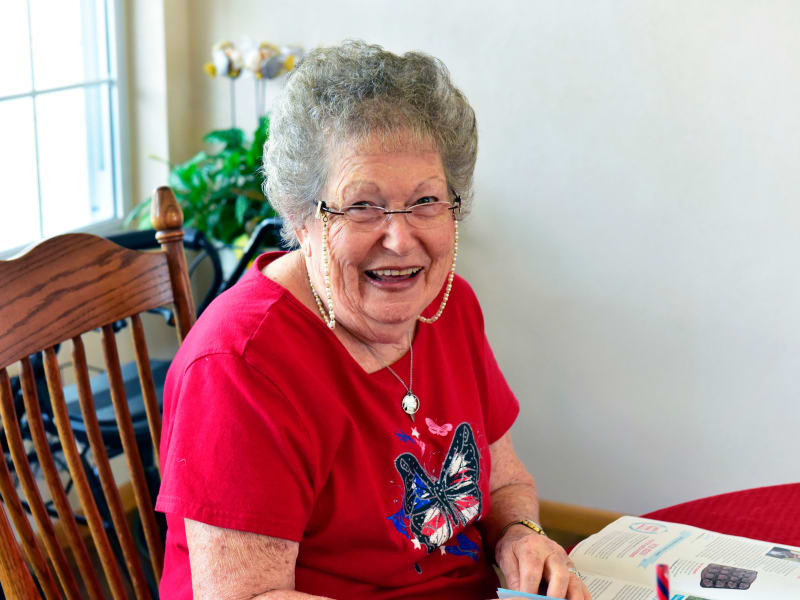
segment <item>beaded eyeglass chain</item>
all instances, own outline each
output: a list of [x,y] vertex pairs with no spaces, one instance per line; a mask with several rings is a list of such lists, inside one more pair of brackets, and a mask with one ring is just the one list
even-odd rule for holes
[[314,287],[310,272],[306,263],[307,274],[312,293],[321,316],[328,327],[333,330],[336,324],[334,309],[334,305],[330,283],[330,270],[329,259],[328,236],[328,216],[323,214],[322,217],[322,243],[323,275],[328,307],[327,312],[322,302]]

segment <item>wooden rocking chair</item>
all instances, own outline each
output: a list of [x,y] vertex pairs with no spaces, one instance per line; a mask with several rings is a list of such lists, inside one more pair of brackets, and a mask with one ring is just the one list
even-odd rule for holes
[[[0,584],[7,598],[105,598],[151,598],[149,580],[157,585],[163,566],[163,547],[128,408],[113,324],[128,319],[156,461],[162,421],[154,388],[141,313],[157,307],[173,304],[179,342],[188,332],[195,318],[183,246],[183,215],[170,188],[162,187],[155,191],[151,218],[162,250],[153,253],[125,249],[101,237],[87,234],[65,234],[46,240],[16,259],[0,262],[0,413],[6,445],[13,460],[12,470],[5,460],[0,461]],[[82,333],[100,329],[107,376],[139,518],[143,528],[149,560],[143,560],[135,542],[97,423]],[[75,383],[104,500],[93,496],[70,425],[55,346],[72,340]],[[58,446],[66,461],[93,544],[86,543],[55,466],[53,443],[44,429],[29,355],[42,351],[49,394],[59,439]],[[18,361],[27,425],[47,487],[59,518],[51,519],[29,461],[30,449],[25,447],[7,368]],[[109,540],[98,506],[103,500],[112,520],[115,540]],[[93,567],[92,548],[99,559],[101,570]]]

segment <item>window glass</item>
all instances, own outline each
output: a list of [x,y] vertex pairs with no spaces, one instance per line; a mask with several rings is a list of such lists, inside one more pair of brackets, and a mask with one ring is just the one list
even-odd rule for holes
[[26,3],[22,1],[2,2],[2,18],[0,18],[0,54],[3,58],[0,79],[0,96],[10,95],[27,92],[31,90],[30,58]]
[[0,71],[0,175],[6,187],[0,201],[0,254],[43,238],[119,218],[122,203],[119,197],[119,105],[116,68],[111,68],[108,57],[117,55],[113,24],[115,0],[14,0],[4,4],[0,23],[0,47],[6,58]]
[[71,85],[105,78],[108,72],[107,54],[104,50],[106,37],[104,3],[84,0],[30,0],[31,16],[31,31],[35,84],[38,90]]
[[102,85],[43,94],[37,97],[37,113],[40,183],[43,218],[43,233],[46,237],[113,217],[113,177],[108,122],[108,85]]
[[30,97],[0,102],[0,130],[3,134],[3,143],[0,143],[0,163],[3,173],[9,175],[3,178],[3,189],[0,198],[0,249],[11,248],[24,245],[39,237],[39,217],[33,120],[33,103]]

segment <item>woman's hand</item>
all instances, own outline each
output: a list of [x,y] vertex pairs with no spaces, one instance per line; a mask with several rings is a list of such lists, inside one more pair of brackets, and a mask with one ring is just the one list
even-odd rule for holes
[[562,547],[544,535],[540,534],[517,522],[522,520],[537,521],[539,512],[538,500],[534,481],[514,452],[509,432],[490,445],[492,470],[490,477],[491,510],[482,522],[488,545],[494,548],[495,560],[505,576],[507,589],[537,594],[543,581],[547,582],[547,596],[572,600],[591,600],[591,595],[575,570],[573,564]]
[[576,573],[569,570],[575,567],[562,547],[547,537],[534,532],[521,525],[509,527],[505,534],[497,543],[495,549],[495,558],[506,579],[506,587],[512,590],[537,594],[544,579],[547,583],[546,596],[571,600],[591,600],[591,594]]

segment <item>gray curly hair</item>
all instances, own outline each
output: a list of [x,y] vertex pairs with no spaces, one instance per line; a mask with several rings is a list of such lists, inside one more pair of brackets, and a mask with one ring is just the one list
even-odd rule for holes
[[440,155],[448,185],[460,195],[462,200],[461,217],[469,213],[472,197],[472,180],[477,152],[477,129],[474,111],[463,94],[451,81],[448,70],[440,60],[419,52],[411,52],[398,56],[378,46],[359,41],[347,41],[339,46],[316,49],[310,52],[290,74],[285,90],[273,110],[264,156],[265,192],[271,204],[284,219],[282,237],[289,245],[296,242],[294,231],[312,216],[327,181],[334,154],[346,144],[358,144],[375,135],[388,147],[396,147],[410,139],[421,146],[435,147]]

